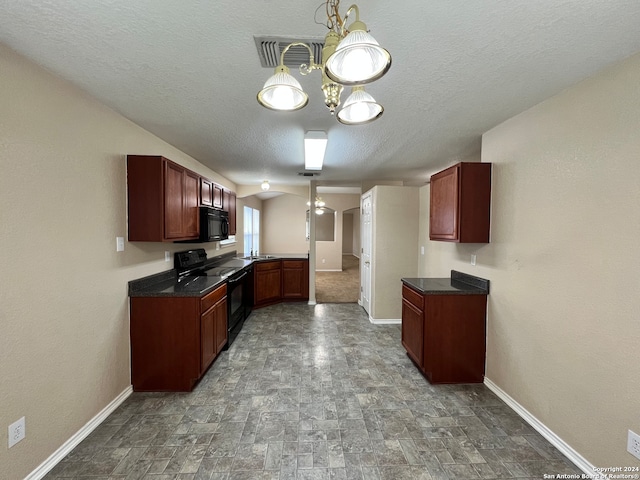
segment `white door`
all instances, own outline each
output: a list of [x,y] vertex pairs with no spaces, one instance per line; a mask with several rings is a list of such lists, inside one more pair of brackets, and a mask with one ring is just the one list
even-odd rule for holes
[[371,276],[371,253],[372,225],[372,196],[370,192],[362,196],[361,211],[361,242],[362,246],[361,251],[361,304],[367,313],[370,313]]

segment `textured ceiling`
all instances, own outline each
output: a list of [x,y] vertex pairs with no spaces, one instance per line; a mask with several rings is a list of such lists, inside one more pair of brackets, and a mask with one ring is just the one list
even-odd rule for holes
[[[403,181],[423,185],[433,171],[479,153],[481,134],[510,117],[640,50],[640,2],[636,0],[421,0],[372,0],[360,3],[360,16],[379,43],[389,50],[394,61],[388,74],[366,88],[385,108],[384,116],[370,125],[350,127],[339,124],[324,107],[318,71],[304,78],[292,70],[310,96],[308,107],[296,113],[273,112],[259,106],[255,96],[273,70],[261,68],[253,35],[324,37],[324,4],[317,0],[180,1],[160,0],[5,0],[0,3],[0,40],[40,65],[78,85],[110,107],[238,184],[256,185],[268,178],[275,189],[278,184],[301,185],[309,181],[296,173],[303,170],[303,135],[306,130],[327,130],[329,141],[324,168],[317,181],[331,185],[358,185],[361,180]],[[343,15],[350,2],[339,8]]]

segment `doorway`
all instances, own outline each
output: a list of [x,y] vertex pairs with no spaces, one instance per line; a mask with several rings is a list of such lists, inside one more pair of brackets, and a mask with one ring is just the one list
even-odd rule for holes
[[319,303],[357,303],[359,298],[360,278],[359,258],[351,254],[342,254],[342,271],[316,271],[316,301]]

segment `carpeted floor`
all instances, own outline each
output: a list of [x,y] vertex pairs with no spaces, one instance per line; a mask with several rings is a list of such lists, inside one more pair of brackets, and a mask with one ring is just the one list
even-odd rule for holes
[[360,282],[359,263],[359,259],[352,255],[343,255],[343,272],[316,272],[316,301],[319,303],[357,303],[359,296]]

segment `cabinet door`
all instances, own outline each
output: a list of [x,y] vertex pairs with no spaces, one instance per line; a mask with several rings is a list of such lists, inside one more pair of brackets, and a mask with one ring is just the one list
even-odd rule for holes
[[308,289],[309,276],[308,271],[308,261],[302,260],[282,260],[282,299],[308,299],[309,296]]
[[172,162],[165,161],[165,196],[164,200],[165,228],[165,239],[180,239],[197,238],[199,234],[198,192],[199,176],[192,172]]
[[197,299],[192,297],[131,297],[130,304],[131,379],[134,391],[190,391],[201,374],[200,341],[201,318]]
[[434,239],[455,240],[459,238],[459,166],[455,165],[431,177],[430,192],[430,239]]
[[213,183],[207,179],[200,177],[200,204],[204,206],[213,206]]
[[423,330],[424,318],[423,311],[414,306],[405,299],[402,299],[402,322],[401,341],[406,350],[409,355],[418,366],[424,368],[423,359]]
[[227,313],[227,300],[226,297],[214,306],[215,314],[215,328],[216,350],[216,355],[220,353],[227,343],[228,332]]
[[184,184],[185,168],[171,162],[165,162],[165,185],[164,210],[165,238],[170,239],[178,239],[184,237],[184,221],[183,217],[184,209]]
[[199,175],[161,156],[150,156],[128,155],[127,160],[127,180],[129,241],[149,241],[156,242],[197,239],[199,235]]
[[187,170],[186,169],[184,178],[185,182],[184,195],[184,210],[183,214],[184,222],[184,237],[199,237],[199,197],[198,193],[200,177],[196,174]]
[[215,328],[216,322],[216,309],[214,305],[201,316],[201,371],[201,375],[205,371],[214,359],[217,353],[215,336],[216,332]]
[[223,190],[221,186],[214,183],[212,187],[213,189],[213,207],[216,208],[222,209],[223,207]]
[[236,235],[236,193],[232,192],[225,189],[223,192],[223,209],[228,212],[229,218],[229,235]]
[[255,265],[254,274],[254,301],[256,306],[261,305],[278,302],[281,300],[281,262],[279,261],[260,262]]
[[431,176],[430,197],[430,240],[449,241],[463,243],[488,243],[490,234],[491,163],[479,162],[462,162]]

